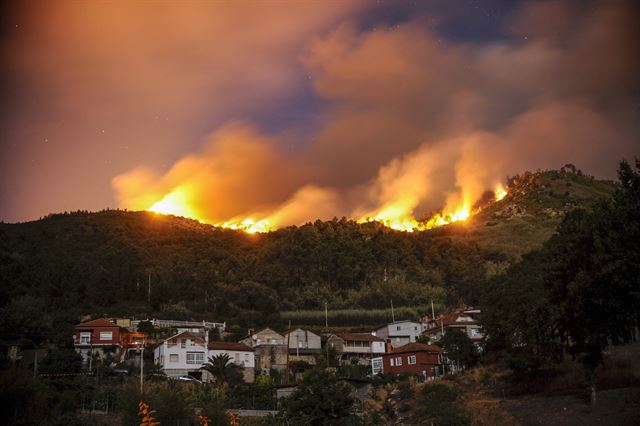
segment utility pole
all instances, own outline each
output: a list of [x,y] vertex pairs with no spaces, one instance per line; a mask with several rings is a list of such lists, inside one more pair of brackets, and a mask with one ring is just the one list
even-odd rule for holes
[[328,331],[328,303],[325,299],[325,330]]
[[432,320],[436,321],[435,320],[434,306],[433,301],[433,300],[431,300],[431,306],[432,316]]
[[391,305],[392,321],[394,324],[395,322],[395,318],[394,311],[393,302],[392,300],[390,301]]
[[143,394],[144,384],[144,351],[145,341],[143,337],[141,352],[140,363],[140,390],[141,394]]

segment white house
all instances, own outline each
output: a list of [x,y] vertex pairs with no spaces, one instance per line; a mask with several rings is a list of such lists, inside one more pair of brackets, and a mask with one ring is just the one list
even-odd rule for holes
[[190,375],[198,379],[202,379],[202,372],[200,368],[206,361],[208,352],[207,343],[204,339],[190,332],[182,332],[163,341],[154,351],[154,362],[170,377],[177,377],[185,375]]
[[400,321],[392,323],[378,329],[374,333],[375,335],[383,339],[389,343],[395,348],[411,343],[415,342],[425,328],[421,323],[407,320],[405,321]]
[[243,375],[244,381],[249,383],[254,381],[255,375],[255,362],[254,349],[242,343],[228,342],[210,342],[208,345],[208,353],[207,357],[212,357],[223,354],[227,354],[233,363],[243,368]]

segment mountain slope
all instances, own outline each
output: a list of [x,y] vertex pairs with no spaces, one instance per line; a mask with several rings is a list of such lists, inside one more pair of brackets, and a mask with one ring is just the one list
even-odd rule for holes
[[[112,211],[56,214],[37,221],[18,224],[0,224],[0,306],[8,306],[20,298],[32,297],[47,310],[64,310],[77,313],[137,314],[191,318],[198,317],[234,319],[243,326],[269,322],[282,310],[323,308],[325,299],[333,309],[386,308],[391,299],[396,306],[420,306],[435,301],[437,306],[474,303],[486,277],[503,269],[525,252],[538,246],[552,234],[565,212],[576,207],[588,208],[595,202],[609,197],[615,186],[612,182],[601,181],[573,172],[550,172],[526,173],[509,181],[509,195],[499,202],[489,203],[476,215],[466,222],[424,232],[406,233],[391,230],[377,223],[359,224],[346,219],[312,223],[264,234],[252,234],[216,228],[187,219],[142,212]],[[148,291],[149,275],[151,279],[151,296]]]

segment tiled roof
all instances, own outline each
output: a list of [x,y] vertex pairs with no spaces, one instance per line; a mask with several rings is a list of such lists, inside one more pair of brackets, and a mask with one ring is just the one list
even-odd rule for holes
[[213,350],[219,350],[240,351],[252,352],[255,350],[243,343],[229,342],[215,342],[210,342],[208,345],[208,349]]
[[97,320],[93,320],[86,322],[77,325],[76,328],[93,327],[117,327],[119,326],[105,319],[95,319]]
[[385,340],[379,337],[373,335],[369,333],[346,333],[336,335],[344,340],[353,341],[370,341],[384,342]]
[[453,325],[461,325],[461,326],[478,324],[478,321],[475,320],[471,321],[457,321],[458,318],[467,315],[461,311],[450,313],[443,316],[444,317],[436,318],[434,322],[429,321],[429,327],[425,331],[429,332],[430,331],[436,330],[442,327],[445,327]]
[[391,354],[398,354],[410,352],[430,352],[435,353],[443,352],[443,349],[438,346],[433,345],[429,345],[421,343],[410,343],[399,347],[388,353]]

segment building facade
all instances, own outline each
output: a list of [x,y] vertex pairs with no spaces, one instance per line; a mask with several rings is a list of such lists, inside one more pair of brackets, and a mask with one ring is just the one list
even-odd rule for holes
[[285,337],[269,328],[266,328],[255,333],[251,333],[247,336],[238,342],[242,343],[254,349],[256,371],[263,375],[269,375],[271,368],[280,372],[285,372],[288,364],[288,347],[285,341]]
[[417,373],[423,374],[425,378],[438,376],[442,374],[443,349],[437,346],[418,343],[411,343],[395,349],[383,355],[383,372],[386,374]]
[[90,366],[93,359],[96,358],[104,359],[109,355],[113,356],[115,360],[119,360],[122,351],[121,338],[121,328],[117,325],[105,319],[98,319],[79,324],[75,327],[74,340],[74,349],[81,355],[84,366]]
[[286,332],[284,335],[285,343],[288,349],[289,362],[304,361],[315,366],[316,362],[316,357],[321,351],[321,337],[318,335],[309,331],[298,328],[294,330]]
[[176,378],[185,375],[189,375],[198,379],[202,379],[202,372],[200,369],[207,359],[208,348],[206,340],[190,332],[181,332],[161,342],[154,350],[154,362],[161,367],[162,370],[167,376]]
[[411,343],[415,342],[425,328],[422,323],[413,321],[399,321],[387,325],[374,331],[375,335],[383,339],[395,348]]
[[328,348],[335,350],[337,355],[342,363],[347,364],[355,361],[361,364],[370,365],[373,358],[378,357],[386,352],[386,343],[382,338],[375,336],[370,333],[347,333],[345,334],[333,334],[328,337],[327,342]]
[[449,329],[458,329],[467,335],[471,341],[479,347],[484,336],[478,317],[481,312],[479,309],[469,309],[465,310],[459,310],[432,320],[427,323],[427,327],[424,333],[428,336],[431,342],[439,342]]
[[210,357],[226,354],[230,357],[231,362],[242,368],[244,381],[251,384],[255,379],[255,360],[254,349],[242,343],[228,342],[209,342],[208,347],[207,359]]

